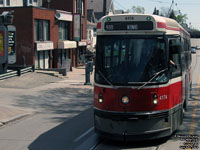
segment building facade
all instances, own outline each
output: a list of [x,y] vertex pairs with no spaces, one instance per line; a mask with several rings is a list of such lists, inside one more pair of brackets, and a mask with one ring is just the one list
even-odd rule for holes
[[42,6],[42,0],[0,0],[0,7],[14,7],[29,6],[38,6],[38,7]]
[[70,12],[72,12],[73,16],[73,20],[72,27],[70,32],[72,33],[71,38],[73,40],[77,42],[77,48],[72,50],[72,62],[73,66],[77,66],[84,65],[85,60],[85,56],[87,52],[87,46],[88,42],[87,37],[87,0],[51,0],[51,2],[48,2],[48,0],[43,0],[43,7],[49,8],[53,8],[58,10],[62,10]]
[[[80,3],[78,2],[79,7],[77,7],[76,0],[61,0],[57,3],[53,0],[49,4],[49,0],[45,0],[41,1],[37,0],[29,0],[25,3],[24,1],[23,6],[5,7],[0,7],[0,12],[14,10],[14,17],[13,24],[16,28],[16,41],[17,65],[35,65],[35,69],[46,69],[57,68],[59,69],[67,66],[71,66],[76,67],[84,64],[82,61],[84,53],[85,53],[87,44],[86,38],[87,36],[86,15],[86,4],[84,0]],[[32,2],[32,5],[27,6],[27,2]],[[23,4],[19,1],[18,5]],[[38,7],[41,5],[43,7]],[[35,5],[37,4],[37,6],[32,6]],[[77,34],[74,33],[77,32]]]
[[91,51],[95,51],[96,43],[96,26],[99,19],[104,16],[110,13],[113,13],[114,15],[114,5],[112,1],[113,0],[87,0],[87,32],[88,36],[87,37],[90,42],[90,45],[88,47]]

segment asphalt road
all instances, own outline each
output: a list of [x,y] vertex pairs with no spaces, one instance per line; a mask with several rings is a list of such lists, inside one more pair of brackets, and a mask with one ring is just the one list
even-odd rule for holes
[[[80,85],[74,81],[71,82],[64,80],[57,81],[52,78],[43,84],[35,83],[37,85],[26,89],[18,85],[11,87],[4,85],[6,88],[0,88],[1,94],[7,102],[13,106],[26,109],[28,111],[33,111],[35,114],[28,117],[0,128],[0,150],[181,150],[180,146],[184,146],[184,142],[191,140],[199,146],[200,126],[200,101],[199,103],[200,95],[200,51],[192,56],[193,61],[192,66],[192,77],[193,81],[191,94],[188,111],[185,114],[184,121],[181,127],[171,136],[163,139],[138,142],[130,142],[128,143],[111,141],[99,138],[94,132],[93,121],[93,112],[92,108],[93,100],[93,92],[92,87]],[[190,136],[192,135],[198,135],[196,136]]]

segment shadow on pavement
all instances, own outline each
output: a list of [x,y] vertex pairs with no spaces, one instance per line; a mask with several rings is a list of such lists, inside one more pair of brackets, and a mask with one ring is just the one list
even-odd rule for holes
[[67,118],[71,116],[71,114],[78,114],[86,109],[87,109],[92,106],[93,102],[93,94],[92,89],[80,89],[82,88],[77,89],[71,88],[56,88],[58,89],[54,89],[40,92],[36,95],[21,95],[21,96],[17,98],[15,107],[16,106],[26,108],[30,108],[38,112],[42,112],[43,114],[47,113],[48,114],[57,114],[58,117],[53,117],[54,121],[63,122]]
[[31,143],[28,148],[30,150],[73,150],[74,147],[77,147],[78,143],[79,144],[81,143],[76,142],[77,137],[79,137],[81,132],[82,134],[86,131],[93,127],[93,114],[93,110],[94,109],[90,108],[88,109],[82,113],[68,120],[43,134],[39,136],[36,140]]

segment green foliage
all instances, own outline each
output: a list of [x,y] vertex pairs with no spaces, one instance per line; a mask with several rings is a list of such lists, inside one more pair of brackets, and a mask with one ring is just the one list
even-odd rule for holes
[[181,15],[183,14],[181,14],[177,15],[176,19],[177,17],[176,21],[181,24],[187,23],[186,22],[187,18],[188,20],[187,14]]
[[171,18],[175,20],[180,24],[186,24],[187,18],[188,20],[187,14],[183,14],[179,11],[176,11],[172,9],[168,17],[169,8],[162,7],[161,9],[161,13],[162,15],[160,16],[163,16]]

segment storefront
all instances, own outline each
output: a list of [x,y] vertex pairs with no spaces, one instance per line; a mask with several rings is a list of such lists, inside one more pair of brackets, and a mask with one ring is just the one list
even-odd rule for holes
[[86,51],[87,43],[86,41],[79,41],[78,44],[78,65],[84,65],[85,63],[85,61],[87,61],[86,55]]
[[50,67],[50,62],[52,58],[51,55],[51,51],[54,49],[53,42],[49,41],[42,42],[40,41],[36,41],[35,44],[35,49],[36,47],[35,54],[35,69],[49,69]]
[[63,40],[59,40],[58,44],[59,54],[58,62],[59,62],[61,69],[63,65],[64,66],[70,66],[71,64],[71,58],[70,60],[71,56],[71,49],[77,48],[77,43],[75,41]]

